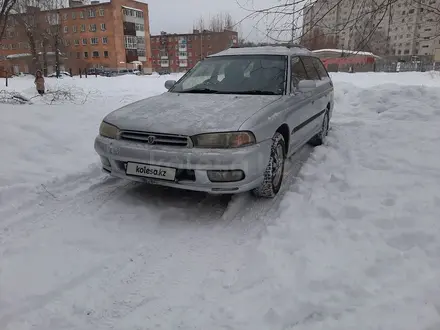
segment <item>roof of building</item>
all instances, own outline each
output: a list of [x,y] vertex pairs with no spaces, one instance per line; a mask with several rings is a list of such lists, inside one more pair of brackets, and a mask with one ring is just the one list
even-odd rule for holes
[[235,34],[239,35],[237,31],[229,30],[230,29],[225,29],[222,31],[211,31],[207,30],[203,31],[195,31],[187,33],[169,33],[165,32],[162,34],[150,35],[151,38],[164,37],[174,37],[183,36],[181,37],[188,36],[199,35],[204,34],[202,35],[213,34],[222,34],[226,33]]
[[316,54],[325,53],[345,54],[365,56],[371,56],[378,57],[378,56],[370,52],[360,51],[355,51],[343,49],[321,49],[317,50],[313,50],[312,52]]
[[286,56],[291,55],[303,55],[316,56],[311,51],[306,48],[299,46],[290,47],[282,46],[259,46],[257,47],[232,47],[218,53],[207,56],[210,57],[222,56],[233,55],[282,55]]

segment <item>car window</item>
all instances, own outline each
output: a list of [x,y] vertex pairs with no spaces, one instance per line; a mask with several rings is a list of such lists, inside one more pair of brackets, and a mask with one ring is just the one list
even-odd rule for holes
[[308,76],[310,80],[320,80],[320,77],[313,63],[313,59],[310,57],[301,57],[302,60]]
[[301,80],[307,80],[308,78],[306,71],[302,62],[300,58],[298,57],[292,57],[291,62],[291,88],[293,91]]
[[282,95],[285,89],[286,57],[277,55],[232,55],[230,56],[219,56],[209,57],[201,61],[168,91],[183,93],[189,92],[194,93],[200,92],[207,93],[215,93],[232,94],[236,93],[243,94],[269,94]]
[[313,58],[313,62],[315,67],[319,74],[321,78],[322,79],[329,78],[329,76],[326,69],[325,68],[323,64],[319,58]]

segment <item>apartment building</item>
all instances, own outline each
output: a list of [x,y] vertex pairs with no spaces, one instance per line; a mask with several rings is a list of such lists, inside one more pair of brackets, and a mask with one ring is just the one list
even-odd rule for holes
[[48,24],[39,24],[40,28],[48,31],[55,26],[60,38],[58,45],[51,40],[45,42],[37,35],[36,50],[40,57],[40,65],[47,64],[47,73],[55,72],[55,47],[59,50],[60,70],[72,70],[75,75],[81,70],[92,68],[107,68],[111,69],[134,68],[140,68],[146,73],[151,72],[151,54],[149,24],[148,5],[144,3],[132,0],[112,0],[111,2],[101,3],[93,1],[88,5],[84,5],[79,1],[70,1],[69,7],[56,10],[46,11],[39,8],[28,8],[27,13],[11,15],[4,40],[2,40],[0,52],[0,66],[15,73],[22,72],[33,72],[37,69],[30,48],[29,38],[20,23],[20,15],[29,15],[31,9],[35,18]]
[[205,30],[201,31],[193,29],[193,33],[183,34],[171,34],[163,32],[159,35],[151,36],[152,58],[152,66],[154,71],[159,72],[163,71],[176,72],[183,72],[191,68],[200,60],[211,54],[217,53],[230,47],[238,43],[238,33],[230,30],[225,30],[221,32],[216,32]]
[[381,6],[382,2],[371,0],[319,0],[311,2],[303,8],[303,35],[305,36],[313,30],[318,29],[323,35],[336,37],[337,43],[335,47],[342,49],[357,50],[361,48],[382,55],[408,56],[433,55],[440,52],[440,0],[423,0],[419,1],[403,0],[397,0],[389,6]]

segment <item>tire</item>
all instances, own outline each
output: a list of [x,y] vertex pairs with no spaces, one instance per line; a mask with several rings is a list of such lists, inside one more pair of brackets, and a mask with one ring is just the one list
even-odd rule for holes
[[329,114],[327,110],[324,115],[323,122],[322,121],[321,131],[316,135],[309,141],[309,144],[316,147],[317,146],[319,146],[323,144],[327,135],[328,135],[329,125]]
[[257,197],[268,198],[272,198],[276,196],[280,189],[282,184],[284,173],[284,167],[286,158],[286,154],[285,141],[282,135],[278,132],[276,132],[272,139],[273,143],[271,149],[270,159],[268,164],[264,173],[264,179],[261,185],[253,190],[252,193]]

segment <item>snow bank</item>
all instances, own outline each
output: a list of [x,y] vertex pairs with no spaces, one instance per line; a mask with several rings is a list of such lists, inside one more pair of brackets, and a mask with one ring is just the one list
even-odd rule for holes
[[[255,301],[264,294],[265,300],[259,304],[262,314],[261,321],[270,319],[273,329],[384,329],[391,330],[440,329],[440,221],[440,155],[439,151],[440,131],[440,83],[428,74],[334,74],[337,104],[327,145],[317,148],[301,171],[299,180],[283,200],[281,216],[273,221],[260,245],[261,264],[251,269],[250,274],[261,269],[271,269],[265,281],[260,283],[248,300]],[[253,306],[243,318],[252,317]]]
[[98,131],[101,120],[109,112],[134,101],[161,93],[166,91],[164,84],[166,80],[179,78],[179,75],[163,76],[124,76],[108,78],[91,76],[82,79],[78,77],[61,79],[51,78],[46,78],[46,88],[50,91],[63,90],[73,94],[74,100],[62,99],[50,106],[46,105],[52,103],[53,95],[37,96],[32,77],[18,77],[10,79],[7,93],[18,92],[31,100],[33,104],[29,105],[12,105],[0,104],[0,139],[2,147],[3,160],[0,164],[0,198],[2,189],[18,187],[32,187],[61,176],[81,171],[97,161],[96,155],[93,148],[93,141]]

